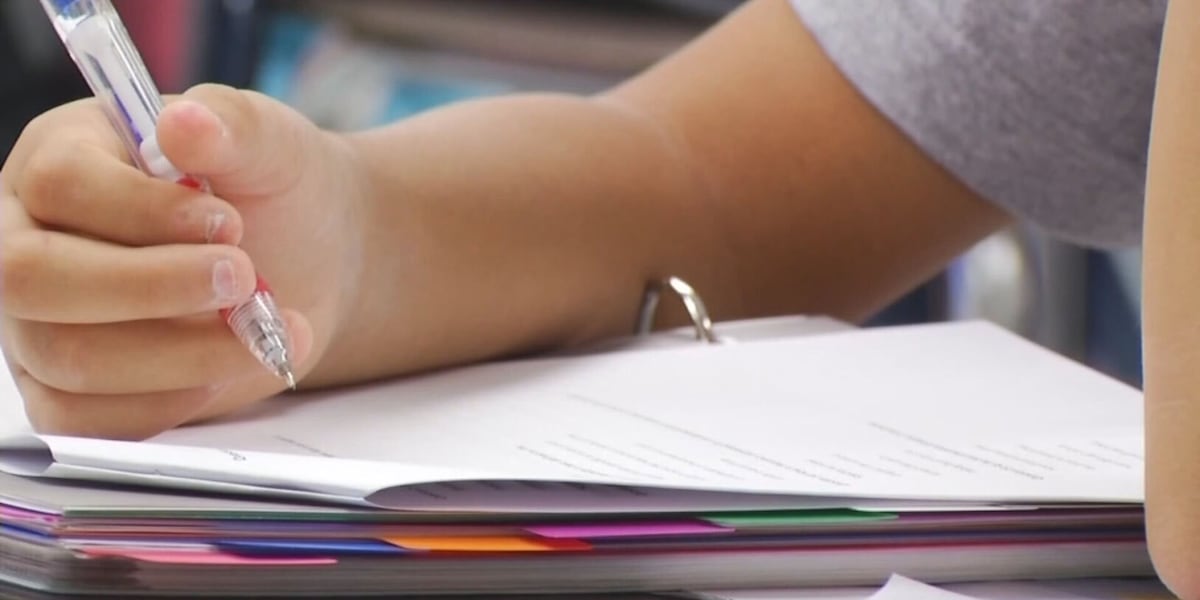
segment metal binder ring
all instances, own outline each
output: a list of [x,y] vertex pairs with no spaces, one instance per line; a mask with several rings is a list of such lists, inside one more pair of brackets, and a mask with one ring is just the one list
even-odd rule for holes
[[718,339],[714,332],[713,324],[703,300],[689,283],[679,278],[672,276],[661,280],[651,282],[647,287],[638,319],[637,332],[640,335],[648,334],[653,328],[653,323],[663,288],[668,288],[680,298],[692,321],[698,339],[708,343],[717,343]]

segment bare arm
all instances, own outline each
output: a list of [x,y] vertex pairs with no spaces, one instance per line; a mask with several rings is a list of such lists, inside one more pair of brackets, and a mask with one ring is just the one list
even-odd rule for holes
[[1175,0],[1170,5],[1164,38],[1153,125],[1148,174],[1144,266],[1145,303],[1144,330],[1145,387],[1147,404],[1147,496],[1150,540],[1156,566],[1181,598],[1200,598],[1200,358],[1200,140],[1200,16],[1200,3]]
[[292,356],[305,387],[348,383],[577,343],[631,331],[646,280],[673,273],[697,285],[719,320],[796,311],[860,319],[912,287],[1005,220],[1000,211],[977,198],[933,163],[853,90],[806,32],[785,0],[754,0],[720,26],[653,70],[599,97],[519,96],[461,104],[374,131],[345,136],[320,131],[301,115],[260,94],[200,85],[164,109],[157,131],[162,150],[179,169],[209,179],[213,196],[147,178],[132,167],[94,101],[62,106],[32,122],[5,163],[0,181],[0,340],[34,425],[46,432],[137,438],[244,407],[283,389],[235,340],[215,311],[252,294],[256,271],[271,280],[292,334]]
[[861,319],[928,277],[971,244],[1003,224],[1005,217],[944,172],[867,103],[839,73],[783,0],[757,0],[662,65],[599,98],[519,97],[460,105],[352,139],[374,182],[371,280],[384,284],[371,289],[322,370],[334,377],[380,374],[574,342],[631,331],[643,284],[652,277],[675,273],[695,283],[720,319],[799,312]]

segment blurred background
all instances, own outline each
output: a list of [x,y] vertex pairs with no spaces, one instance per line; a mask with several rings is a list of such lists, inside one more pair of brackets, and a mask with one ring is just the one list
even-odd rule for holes
[[[257,89],[291,104],[328,129],[356,129],[393,121],[449,102],[522,90],[595,92],[650,65],[689,40],[738,4],[737,0],[234,0],[115,0],[160,87],[169,94],[206,80]],[[871,325],[971,318],[986,318],[1135,385],[1141,385],[1139,252],[1097,252],[1050,241],[1034,232],[1017,229],[991,237],[953,264],[948,270],[877,316]],[[0,61],[9,67],[0,71],[0,156],[5,156],[26,122],[50,107],[88,94],[34,0],[0,0]]]

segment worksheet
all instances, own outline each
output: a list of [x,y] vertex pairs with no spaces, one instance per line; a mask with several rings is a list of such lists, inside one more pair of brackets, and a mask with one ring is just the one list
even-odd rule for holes
[[714,495],[722,501],[731,493],[753,495],[766,506],[798,495],[845,506],[849,497],[865,506],[884,500],[929,503],[1141,502],[1142,487],[1142,413],[1140,392],[989,324],[972,322],[873,329],[811,338],[494,363],[399,381],[305,396],[283,396],[227,421],[171,431],[145,443],[129,443],[46,436],[11,436],[0,445],[0,468],[24,474],[104,479],[198,488],[209,486],[320,496],[416,510],[470,509],[486,506],[517,510],[533,499],[542,507],[556,494],[574,511],[587,502],[634,504],[658,491],[675,503],[683,491]]

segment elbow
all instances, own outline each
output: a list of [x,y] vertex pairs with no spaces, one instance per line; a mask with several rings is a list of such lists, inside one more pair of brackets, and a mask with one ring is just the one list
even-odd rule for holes
[[1161,543],[1154,541],[1158,536],[1151,527],[1151,556],[1156,572],[1161,580],[1179,600],[1200,600],[1200,553],[1179,544]]
[[[1187,485],[1180,484],[1188,479],[1182,475],[1178,461],[1161,461],[1147,460],[1146,468],[1146,536],[1154,569],[1160,580],[1181,600],[1200,600],[1200,510],[1195,510],[1200,505],[1200,494]],[[1152,442],[1148,447],[1150,458],[1157,457],[1161,449]]]

